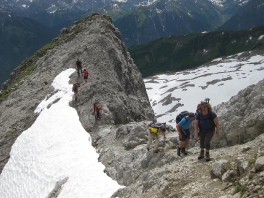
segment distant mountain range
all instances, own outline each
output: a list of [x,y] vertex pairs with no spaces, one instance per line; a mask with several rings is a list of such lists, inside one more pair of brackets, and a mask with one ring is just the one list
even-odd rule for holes
[[248,28],[252,28],[257,26],[264,25],[264,5],[263,0],[239,1],[229,0],[220,2],[220,1],[212,3],[211,1],[207,0],[191,1],[193,0],[178,0],[170,1],[162,0],[148,6],[143,7],[139,7],[130,13],[115,21],[115,26],[119,28],[123,36],[124,42],[129,46],[140,44],[162,37],[167,36],[179,35],[205,31],[220,30],[240,30]]
[[220,28],[217,29],[222,30],[238,30],[255,27],[259,26],[264,25],[264,1],[262,0],[250,0],[245,6],[241,6],[233,15],[229,14],[231,15],[230,19],[223,24]]
[[140,45],[134,46],[128,49],[135,63],[138,67],[144,77],[152,76],[152,75],[169,71],[177,71],[194,68],[214,59],[222,56],[226,56],[241,52],[258,49],[264,49],[264,25],[259,27],[242,31],[216,31],[177,36],[167,37],[162,38]]
[[135,0],[103,0],[46,0],[12,0],[6,1],[2,0],[0,5],[15,12],[20,16],[32,18],[47,26],[52,28],[58,32],[61,28],[70,26],[75,21],[85,17],[93,11],[112,16],[116,25],[120,30],[124,36],[125,43],[129,46],[142,43],[165,36],[173,35],[186,34],[202,31],[217,30],[238,30],[263,25],[264,21],[263,0],[201,0],[197,1],[191,0]]
[[55,32],[51,29],[43,25],[32,19],[17,16],[16,14],[10,11],[4,10],[0,8],[0,61],[0,83],[2,83],[9,78],[10,73],[21,63],[21,61],[31,56],[41,47],[45,44],[51,41],[55,36]]
[[[198,32],[220,30],[239,30],[259,26],[264,24],[264,5],[263,0],[157,0],[118,0],[114,1],[108,0],[101,1],[95,0],[14,0],[0,0],[1,20],[6,21],[1,28],[1,33],[0,61],[2,69],[0,76],[0,83],[4,82],[2,75],[6,79],[8,75],[22,60],[31,55],[39,48],[56,36],[57,36],[62,28],[70,26],[73,22],[85,17],[94,12],[112,16],[115,26],[121,31],[123,40],[128,47],[148,42],[162,37],[178,35],[185,35]],[[10,18],[7,12],[13,13]]]

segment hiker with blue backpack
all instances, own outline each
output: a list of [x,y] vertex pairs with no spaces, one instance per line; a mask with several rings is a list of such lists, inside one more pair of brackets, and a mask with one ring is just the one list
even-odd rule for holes
[[[197,112],[198,112],[195,117],[194,127],[195,133],[195,137],[196,139],[200,139],[200,155],[198,156],[198,160],[203,159],[205,156],[206,161],[210,161],[210,156],[209,152],[210,148],[210,143],[215,132],[218,136],[220,134],[220,130],[218,118],[215,112],[213,111],[209,101],[207,102],[202,101]],[[204,156],[204,153],[204,149],[206,149],[206,152]],[[198,132],[199,129],[199,134]]]
[[176,126],[179,136],[180,143],[178,148],[177,149],[177,155],[180,156],[182,152],[185,155],[187,155],[186,148],[188,146],[190,139],[190,126],[194,120],[195,118],[195,117],[194,113],[185,111],[186,112],[181,112],[176,118]]

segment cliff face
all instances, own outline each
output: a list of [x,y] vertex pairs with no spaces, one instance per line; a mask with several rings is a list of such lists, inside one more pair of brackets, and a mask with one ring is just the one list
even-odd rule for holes
[[220,121],[221,127],[221,134],[219,138],[214,140],[212,143],[214,147],[222,147],[227,146],[249,142],[259,135],[264,133],[264,97],[263,93],[264,87],[264,79],[255,85],[252,85],[241,91],[235,96],[234,96],[227,102],[219,105],[214,108],[218,115]]
[[[36,61],[35,68],[31,74],[16,82],[15,87],[5,100],[0,103],[0,148],[1,152],[0,159],[0,172],[8,159],[11,147],[14,142],[21,132],[31,126],[38,115],[34,111],[39,102],[48,95],[52,95],[54,90],[51,84],[56,75],[68,68],[73,68],[78,57],[83,62],[83,68],[88,69],[90,75],[87,83],[83,83],[83,79],[78,77],[76,72],[71,77],[71,83],[77,81],[81,83],[81,89],[79,93],[78,101],[71,104],[78,112],[83,126],[87,131],[91,131],[95,125],[95,121],[93,114],[93,104],[95,100],[99,100],[104,107],[105,115],[104,119],[96,124],[125,124],[131,121],[151,120],[154,116],[153,110],[150,106],[148,98],[141,75],[126,49],[124,44],[121,39],[121,34],[113,25],[109,17],[95,14],[83,20],[76,22],[69,28],[62,30],[60,36],[52,41],[58,43]],[[19,67],[12,75],[12,79],[4,86],[10,85],[14,82],[14,78],[26,72]]]

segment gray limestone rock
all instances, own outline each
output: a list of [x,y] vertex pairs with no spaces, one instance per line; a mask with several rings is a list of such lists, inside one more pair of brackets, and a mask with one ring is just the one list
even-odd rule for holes
[[219,177],[223,176],[222,175],[225,171],[226,169],[227,171],[228,160],[222,160],[215,162],[212,166],[211,173],[212,171],[213,176]]
[[[254,139],[260,134],[264,133],[264,101],[263,94],[259,93],[263,93],[264,79],[258,83],[250,86],[245,89],[240,91],[237,95],[232,97],[228,102],[221,104],[215,107],[214,108],[218,116],[220,123],[220,129],[221,133],[219,137],[214,137],[211,145],[214,147],[221,147],[233,145],[240,143],[244,143]],[[243,148],[243,152],[250,148]]]
[[255,170],[259,172],[264,170],[264,156],[260,157],[256,160],[255,165]]

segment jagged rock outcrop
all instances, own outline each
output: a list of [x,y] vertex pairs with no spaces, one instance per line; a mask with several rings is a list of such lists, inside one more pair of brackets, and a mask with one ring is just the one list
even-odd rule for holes
[[236,96],[234,96],[227,102],[214,107],[214,109],[217,113],[220,121],[221,129],[221,133],[219,137],[214,139],[211,146],[218,147],[222,147],[227,146],[244,143],[252,140],[256,137],[264,132],[264,93],[263,95],[264,87],[264,79],[258,83],[250,86],[245,89],[240,91]]
[[[1,124],[0,129],[0,173],[9,157],[9,153],[12,145],[16,139],[22,132],[32,125],[38,115],[34,113],[36,106],[48,95],[53,94],[54,90],[51,84],[54,78],[63,70],[74,67],[78,57],[81,60],[84,68],[88,69],[90,74],[88,83],[83,83],[83,79],[78,77],[76,72],[71,77],[71,84],[75,81],[79,81],[82,87],[78,101],[71,104],[78,112],[83,126],[87,131],[91,131],[94,127],[95,121],[93,114],[93,102],[98,99],[103,106],[105,111],[104,121],[100,121],[96,124],[110,124],[114,125],[123,124],[133,121],[151,120],[155,116],[149,102],[144,83],[140,73],[127,51],[126,47],[121,39],[121,34],[114,26],[110,17],[106,16],[102,16],[95,13],[84,19],[74,23],[71,27],[67,28],[62,31],[61,35],[53,40],[54,46],[45,53],[41,50],[35,54],[40,55],[34,66],[35,68],[31,74],[17,82],[9,96],[0,104],[0,120]],[[29,71],[23,71],[22,66],[13,73],[13,78],[6,85],[12,85],[19,76]]]

